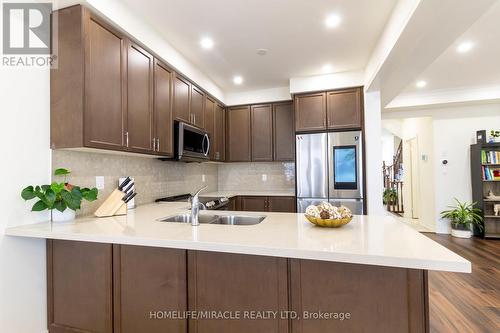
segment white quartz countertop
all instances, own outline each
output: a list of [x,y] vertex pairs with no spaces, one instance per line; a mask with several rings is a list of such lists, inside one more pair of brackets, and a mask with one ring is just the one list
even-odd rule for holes
[[295,191],[248,191],[242,190],[240,191],[222,191],[210,192],[206,193],[202,192],[199,196],[208,197],[227,197],[229,198],[237,196],[295,196]]
[[[192,228],[191,224],[158,222],[160,218],[188,212],[187,203],[160,203],[141,206],[129,212],[128,216],[104,218],[87,217],[64,223],[41,223],[7,228],[5,233],[12,236],[124,244],[258,255],[319,260],[326,261],[457,272],[471,272],[470,262],[409,227],[389,216],[355,216],[350,223],[340,228],[325,228],[317,227],[309,223],[302,214],[284,213],[272,213],[232,212],[241,215],[267,215],[264,221],[257,225],[249,226],[216,225],[204,224]],[[226,211],[201,211],[201,214],[232,214]]]

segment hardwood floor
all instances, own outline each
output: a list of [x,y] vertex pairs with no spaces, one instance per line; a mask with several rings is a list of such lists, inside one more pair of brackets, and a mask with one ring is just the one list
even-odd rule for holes
[[500,332],[500,240],[486,240],[477,238],[467,239],[454,238],[449,235],[440,235],[424,233],[425,235],[472,262],[472,274],[467,274],[429,271],[429,296],[430,318],[430,332],[461,332]]

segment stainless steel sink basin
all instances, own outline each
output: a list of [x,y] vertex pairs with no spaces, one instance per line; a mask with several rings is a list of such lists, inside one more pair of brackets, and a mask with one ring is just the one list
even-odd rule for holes
[[[161,222],[166,222],[187,223],[191,223],[191,214],[183,214],[179,215],[171,216],[158,220]],[[201,213],[198,217],[199,223],[207,224],[210,223],[214,222],[217,217],[218,216],[210,215],[201,215]]]
[[234,215],[220,215],[222,216],[217,216],[217,219],[211,224],[233,225],[255,225],[260,223],[267,217],[265,216],[256,216]]
[[[236,215],[202,215],[200,214],[198,218],[200,224],[206,224],[234,225],[255,225],[260,223],[267,217],[265,216]],[[163,222],[186,223],[191,223],[191,214],[182,214],[180,215],[175,215],[160,219],[157,221]]]

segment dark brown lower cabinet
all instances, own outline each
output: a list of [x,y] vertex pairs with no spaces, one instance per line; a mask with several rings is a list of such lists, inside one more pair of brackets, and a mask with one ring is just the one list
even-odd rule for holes
[[[188,251],[188,280],[189,308],[193,311],[228,311],[234,314],[240,313],[240,320],[225,319],[190,320],[189,327],[189,333],[241,333],[268,332],[283,333],[288,332],[288,320],[279,316],[275,318],[251,319],[250,313],[271,311],[277,313],[288,310],[287,259],[282,258],[199,251]],[[245,313],[249,314],[245,318]]]
[[295,197],[291,197],[287,196],[286,197],[276,196],[271,196],[269,197],[268,198],[268,211],[271,212],[289,212],[291,213],[296,212],[296,201]]
[[240,206],[238,210],[245,211],[277,212],[289,212],[291,213],[296,211],[296,202],[295,197],[289,196],[284,197],[276,196],[241,196],[239,198],[240,202]]
[[261,196],[242,196],[240,199],[240,210],[243,211],[268,211],[267,206],[267,197]]
[[187,299],[186,254],[186,250],[124,245],[113,245],[114,285],[114,333],[135,333],[139,332],[158,333],[168,332],[176,333],[187,332],[187,321],[183,319],[165,319],[165,311],[177,311],[181,313],[187,309]]
[[[290,259],[290,299],[291,309],[302,315],[302,320],[292,320],[292,333],[327,332],[369,332],[373,333],[400,332],[423,333],[428,331],[427,273],[421,270],[341,263],[334,263],[310,260]],[[340,313],[349,314],[350,318],[342,320],[305,318],[305,313],[313,315],[321,313]]]
[[108,333],[113,332],[113,306],[112,259],[112,245],[97,243],[56,240],[47,240],[47,258],[48,328],[50,333],[80,333],[85,332]]
[[[57,240],[47,240],[48,302],[48,325],[50,333],[87,333],[186,332],[193,333],[258,332],[281,333],[365,332],[390,332],[429,333],[427,271],[422,270],[264,256],[173,249]],[[167,313],[178,315],[182,319],[172,319]],[[196,319],[186,317],[188,313],[200,316]]]

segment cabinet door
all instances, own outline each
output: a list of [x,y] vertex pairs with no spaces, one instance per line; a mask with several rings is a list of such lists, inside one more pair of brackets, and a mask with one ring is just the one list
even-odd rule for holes
[[112,244],[107,244],[58,240],[47,240],[47,279],[49,332],[53,333],[60,332],[73,333],[84,332],[113,333],[112,314]]
[[227,118],[228,122],[227,127],[227,159],[232,162],[251,161],[251,152],[250,111],[250,107],[246,106],[236,107],[228,109],[227,114]]
[[124,136],[124,122],[126,98],[125,76],[126,70],[126,42],[123,36],[98,18],[89,13],[90,19],[85,21],[86,32],[85,63],[85,93],[84,132],[84,145],[88,147],[119,150],[123,150],[125,145]]
[[354,89],[351,89],[327,92],[327,110],[328,128],[333,129],[357,129],[361,128],[361,115],[362,111],[361,100],[361,90],[358,88]]
[[280,197],[270,196],[268,200],[268,207],[270,212],[287,212],[292,213],[296,212],[296,201],[295,197]]
[[293,107],[292,102],[287,103],[273,104],[273,135],[274,157],[274,161],[293,161],[295,157],[295,144],[294,121]]
[[127,98],[127,125],[126,134],[127,132],[126,142],[127,148],[132,151],[142,153],[149,153],[153,152],[153,63],[153,57],[143,49],[134,43],[129,42],[127,56],[127,85],[128,89]]
[[291,309],[300,313],[330,311],[346,313],[350,313],[351,320],[292,320],[292,332],[296,333],[319,332],[363,332],[367,331],[372,332],[429,332],[426,328],[426,275],[424,271],[389,267],[340,263],[310,260],[290,259],[290,299]]
[[252,145],[251,143],[252,151],[252,161],[272,161],[273,157],[273,149],[272,131],[273,127],[272,107],[270,103],[266,105],[255,105],[251,107],[251,131]]
[[215,110],[215,120],[214,133],[215,131],[214,137],[215,141],[214,146],[214,159],[217,161],[225,161],[225,131],[226,133],[225,124],[225,109],[221,105],[217,104]]
[[208,310],[233,312],[240,311],[242,319],[236,320],[205,320],[189,321],[189,327],[190,333],[241,333],[270,332],[283,333],[288,332],[288,320],[280,318],[279,314],[274,318],[254,320],[243,318],[243,312],[248,311],[286,311],[288,307],[287,288],[287,260],[283,258],[196,251],[188,251],[188,289],[189,307],[191,311],[204,311]]
[[327,128],[326,119],[326,93],[322,92],[323,93],[318,93],[295,96],[295,115],[296,131],[309,131],[324,130]]
[[171,332],[187,332],[187,321],[182,319],[154,319],[155,311],[176,311],[183,312],[187,310],[187,301],[186,286],[187,282],[186,265],[186,251],[182,250],[151,247],[121,245],[114,245],[113,257],[114,273],[114,297],[115,316],[114,321],[115,333],[127,333],[146,332],[150,333]]
[[240,200],[240,206],[241,211],[268,211],[268,197],[262,196],[243,196]]
[[173,98],[173,114],[175,119],[179,121],[190,122],[190,100],[191,86],[190,82],[178,75],[174,73]]
[[154,75],[155,80],[154,113],[154,121],[156,133],[155,135],[156,141],[156,149],[159,154],[168,156],[173,155],[173,132],[172,109],[172,71],[162,63],[155,60]]
[[204,128],[208,132],[210,140],[210,148],[209,155],[211,160],[214,160],[217,143],[215,137],[215,114],[216,102],[207,96],[205,97],[204,120],[205,125]]
[[190,114],[191,123],[196,126],[202,128],[204,127],[204,114],[205,94],[200,89],[193,85],[192,84],[191,97],[191,116]]

